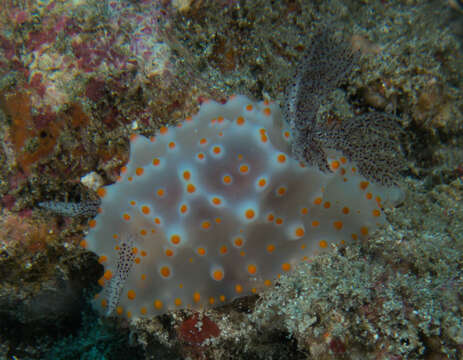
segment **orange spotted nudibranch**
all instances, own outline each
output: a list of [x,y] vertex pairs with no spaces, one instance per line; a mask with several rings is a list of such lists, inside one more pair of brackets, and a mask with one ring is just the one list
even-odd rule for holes
[[283,121],[278,104],[269,101],[255,102],[244,96],[234,96],[224,104],[212,101],[204,102],[196,115],[185,120],[181,127],[171,128],[164,127],[153,137],[135,136],[131,138],[130,160],[121,172],[119,181],[98,191],[102,203],[96,217],[89,222],[89,233],[81,245],[98,254],[105,271],[99,282],[104,290],[96,296],[95,305],[105,314],[136,318],[161,314],[168,311],[187,307],[197,309],[219,305],[253,293],[272,284],[279,275],[290,272],[297,263],[337,245],[358,241],[384,222],[383,204],[391,199],[391,190],[369,182],[356,171],[356,166],[338,152],[329,153],[330,172],[325,173],[293,159],[290,150],[291,140],[290,129]]

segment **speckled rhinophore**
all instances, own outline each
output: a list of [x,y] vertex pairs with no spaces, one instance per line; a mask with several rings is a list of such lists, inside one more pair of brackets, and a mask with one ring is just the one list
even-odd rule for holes
[[331,244],[341,244],[364,237],[384,221],[381,205],[394,191],[369,183],[357,173],[355,166],[339,154],[332,153],[330,159],[332,173],[323,173],[290,158],[291,138],[288,127],[282,120],[278,104],[265,101],[256,103],[243,96],[236,96],[224,104],[209,101],[203,104],[198,114],[173,128],[161,128],[158,135],[150,139],[140,136],[132,137],[130,160],[117,183],[98,190],[103,201],[98,216],[90,222],[90,231],[82,245],[98,254],[106,270],[99,283],[105,288],[94,301],[103,313],[136,317],[161,314],[169,310],[187,307],[197,309],[228,302],[235,298],[251,294],[273,283],[279,274],[290,271],[296,263],[329,248]]

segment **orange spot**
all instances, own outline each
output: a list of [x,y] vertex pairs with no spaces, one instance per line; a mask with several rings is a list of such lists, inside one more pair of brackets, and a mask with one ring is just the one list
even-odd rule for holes
[[217,205],[217,206],[221,204],[221,199],[217,197],[213,197],[212,199],[212,203],[215,205]]
[[349,214],[350,211],[348,207],[343,207],[342,211],[344,215],[345,213],[345,215]]
[[191,176],[191,175],[190,171],[187,171],[187,170],[183,172],[183,176],[184,180],[188,180],[186,181],[190,180]]
[[185,118],[186,123],[187,122],[191,122],[192,121],[192,117],[190,116],[189,116]]
[[259,178],[258,185],[259,187],[263,187],[265,186],[267,182],[265,178],[261,178],[260,180]]
[[140,264],[141,260],[141,259],[137,257],[137,258],[134,259],[134,261],[136,264]]
[[257,267],[255,265],[251,264],[247,266],[247,270],[249,274],[254,275],[257,271]]
[[173,256],[174,254],[174,252],[170,249],[166,249],[165,251],[165,255],[169,257]]
[[138,248],[134,247],[133,249],[132,247],[132,252],[133,254],[137,254],[138,252]]
[[106,299],[102,299],[101,304],[102,307],[105,308],[107,307],[107,300]]
[[157,216],[154,220],[155,223],[159,225],[161,224],[161,222],[159,218]]
[[239,169],[240,173],[245,174],[249,172],[249,166],[244,164],[242,165],[240,165]]
[[176,146],[175,142],[169,142],[168,146],[169,146],[170,149],[174,149]]
[[249,220],[253,219],[255,216],[255,211],[252,209],[247,209],[245,213],[245,217]]
[[360,189],[363,190],[364,190],[368,187],[369,183],[370,182],[365,181],[361,181],[360,184]]
[[308,213],[308,209],[306,208],[302,208],[301,210],[301,214],[304,215],[306,215]]
[[364,226],[365,227],[361,227],[361,234],[365,236],[368,235],[368,228]]
[[168,128],[164,126],[163,125],[160,129],[160,134],[163,135],[167,134],[168,130]]
[[140,255],[144,257],[145,256],[147,255],[147,252],[143,250],[140,252]]
[[103,255],[99,257],[98,262],[101,264],[107,261],[107,256]]
[[212,306],[215,302],[215,298],[214,297],[210,297],[209,300],[209,302]]
[[271,109],[269,108],[264,108],[263,113],[265,114],[263,115],[270,116],[271,114]]
[[318,227],[320,224],[320,222],[316,220],[314,220],[313,222],[312,220],[312,224],[311,222],[312,227]]
[[290,135],[289,131],[284,131],[283,135],[284,135],[285,138],[289,138],[290,136]]
[[162,301],[158,300],[155,300],[153,306],[154,304],[154,307],[158,310],[162,309],[163,305]]
[[286,193],[286,189],[285,187],[281,187],[277,189],[277,194],[281,196],[282,196]]
[[123,174],[127,172],[127,167],[126,166],[122,166],[120,170],[121,174]]
[[205,157],[204,153],[201,152],[197,154],[197,157],[199,160],[203,160]]
[[369,191],[366,195],[366,197],[369,201],[370,200],[374,197],[373,196]]
[[271,244],[269,246],[268,244],[266,250],[270,253],[271,253],[275,250],[275,246]]
[[137,176],[141,176],[144,172],[144,169],[139,167],[139,168],[136,169],[136,174]]
[[345,157],[341,157],[340,160],[342,164],[346,164],[347,160]]
[[102,198],[105,197],[106,193],[107,195],[107,190],[104,188],[99,188],[97,191],[98,196]]
[[110,270],[106,270],[103,276],[103,277],[105,280],[109,280],[111,279],[113,275],[111,271]]
[[198,255],[203,256],[206,254],[206,250],[203,248],[201,247],[197,249],[197,251]]
[[223,245],[224,246],[221,246],[220,250],[219,250],[221,254],[225,254],[229,251],[228,250],[227,246]]
[[213,149],[213,153],[217,155],[221,153],[221,147],[219,146],[214,146]]
[[146,315],[147,311],[148,310],[144,307],[142,307],[140,311],[142,315]]
[[93,219],[89,221],[89,226],[90,228],[94,228],[96,225],[96,221],[97,220]]
[[143,214],[148,215],[150,212],[150,207],[145,205],[144,204],[141,208],[141,209],[143,213]]
[[154,158],[152,162],[152,163],[154,166],[158,166],[160,163],[160,162],[159,158]]
[[219,123],[222,123],[224,121],[224,117],[223,116],[219,116],[217,119],[218,124]]
[[196,304],[197,303],[199,302],[201,297],[199,293],[200,292],[195,292],[193,295],[193,300]]
[[131,182],[133,179],[130,175],[127,179],[127,180]]
[[264,283],[264,285],[268,287],[269,286],[271,286],[272,282],[271,284],[271,280],[265,280]]
[[180,306],[182,305],[182,302],[180,298],[176,298],[174,301],[175,306],[179,307]]
[[131,202],[130,200],[130,205],[135,206],[136,205],[136,201],[132,200]]
[[247,111],[252,111],[253,109],[253,108],[252,104],[247,104],[249,105],[245,105],[247,106],[245,107]]
[[291,270],[291,265],[288,263],[283,263],[281,267],[283,271],[285,271],[286,272]]
[[141,276],[141,280],[146,280],[146,274],[142,274]]
[[244,124],[245,122],[244,118],[241,116],[239,116],[236,121],[237,125],[241,125],[240,126]]
[[296,227],[295,233],[296,237],[298,237],[299,238],[304,236],[305,232],[303,228],[302,227],[298,227],[297,229]]
[[283,223],[283,219],[281,218],[276,218],[275,223],[278,225],[282,225]]
[[125,213],[123,215],[123,219],[127,221],[129,221],[131,218],[129,214]]
[[324,208],[328,209],[328,207],[329,209],[331,205],[329,201],[328,201],[324,203]]
[[229,184],[233,181],[232,180],[231,176],[227,175],[226,175],[224,176],[223,177],[223,182],[228,185]]
[[163,197],[165,194],[165,190],[161,188],[157,190],[157,194],[159,197]]
[[221,302],[224,302],[226,298],[224,295],[220,295],[219,298]]
[[378,209],[374,209],[372,212],[373,216],[378,217],[381,215],[380,211]]
[[146,236],[147,235],[147,231],[145,229],[141,229],[143,230],[140,230],[140,234],[143,236]]
[[243,291],[243,287],[239,284],[235,285],[235,290],[237,293],[241,293]]
[[267,219],[270,223],[271,222],[274,220],[274,215],[272,214],[268,214]]
[[204,229],[209,229],[211,227],[211,223],[208,221],[204,221],[201,223],[201,227]]
[[215,218],[215,222],[218,224],[220,224],[222,220],[220,219],[222,218],[219,217]]
[[244,238],[238,237],[237,236],[234,240],[234,242],[235,246],[240,247],[242,246],[244,242],[243,239]]
[[166,278],[169,277],[171,272],[170,273],[170,268],[166,266],[162,266],[164,267],[161,267],[160,272],[161,275]]
[[134,290],[130,290],[127,292],[127,296],[129,300],[134,300],[136,298],[136,294]]
[[182,204],[180,208],[180,212],[183,214],[185,214],[188,210],[188,208],[186,204]]
[[316,199],[315,197],[314,204],[316,205],[320,205],[322,203],[322,199],[321,197],[317,197]]
[[217,281],[221,281],[223,279],[224,275],[222,270],[216,269],[218,270],[214,270],[212,274],[213,279]]
[[177,245],[180,243],[181,239],[179,235],[175,234],[171,236],[171,240],[172,244]]
[[119,305],[116,309],[116,313],[119,315],[122,315],[123,312],[123,308],[120,306]]
[[335,221],[333,224],[334,228],[337,230],[341,230],[343,226],[343,225],[342,221]]
[[150,137],[150,142],[153,142],[153,144],[156,140],[157,139],[153,136]]
[[191,183],[187,185],[187,192],[190,193],[190,194],[195,192],[196,191],[196,187],[192,184]]
[[285,163],[286,161],[286,156],[283,154],[279,154],[277,157],[277,161],[280,163]]
[[351,236],[353,240],[357,240],[358,239],[358,235],[354,233],[354,234],[351,235]]
[[335,160],[331,162],[331,166],[332,170],[337,170],[340,166],[340,165],[339,161]]
[[201,138],[199,142],[200,144],[201,145],[206,145],[207,143],[207,139],[206,138],[202,138],[202,140]]
[[323,249],[327,248],[328,244],[326,240],[321,240],[319,243],[320,248],[324,248]]

